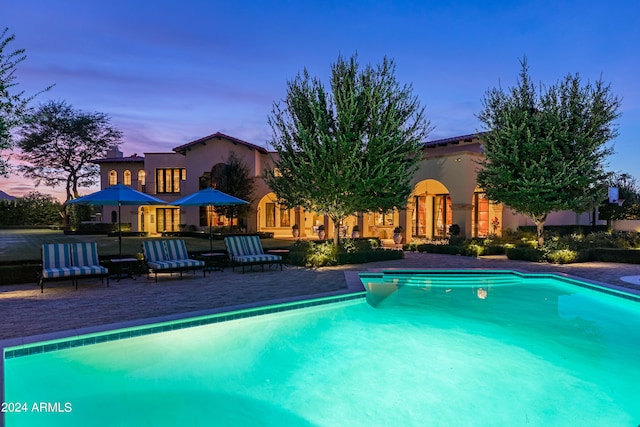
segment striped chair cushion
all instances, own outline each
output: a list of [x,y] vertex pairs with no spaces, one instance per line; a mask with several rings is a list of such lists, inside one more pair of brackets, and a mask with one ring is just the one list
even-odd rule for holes
[[[43,270],[50,269],[63,268],[72,267],[72,262],[70,249],[68,244],[42,244],[42,258]],[[59,276],[50,276],[53,277],[61,277]]]
[[164,261],[171,263],[173,269],[174,268],[189,268],[204,267],[204,261],[187,259],[182,259],[184,260],[176,260]]
[[233,260],[240,263],[249,263],[270,262],[277,262],[281,261],[281,256],[277,255],[265,254],[260,255],[249,255],[243,256],[233,257]]
[[143,250],[144,256],[147,262],[152,262],[163,261],[167,259],[164,242],[163,240],[144,240],[143,243]]
[[43,268],[42,273],[42,277],[45,278],[74,277],[83,275],[82,271],[80,267],[53,267],[51,268]]
[[91,267],[96,266],[100,266],[97,249],[97,244],[94,242],[87,242],[83,243],[74,243],[70,244],[71,248],[71,253],[73,265],[79,267],[89,266]]
[[233,258],[234,257],[248,255],[246,247],[243,242],[244,242],[243,236],[230,236],[224,238],[225,245],[227,249],[228,254]]
[[170,240],[165,240],[167,257],[166,260],[185,260],[189,259],[189,257],[184,240],[174,239]]
[[257,255],[264,254],[263,248],[261,244],[260,237],[256,235],[257,236],[243,236],[244,243],[246,250],[245,255]]
[[189,268],[193,268],[204,267],[204,262],[199,260],[192,260],[190,259],[186,260],[176,260],[149,262],[148,266],[154,270],[167,270]]
[[83,266],[76,267],[79,271],[81,276],[82,275],[107,275],[108,273],[108,269],[99,265],[93,265],[89,266]]

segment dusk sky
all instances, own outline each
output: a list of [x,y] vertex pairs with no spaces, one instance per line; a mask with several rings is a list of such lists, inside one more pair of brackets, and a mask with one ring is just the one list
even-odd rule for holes
[[[379,63],[385,55],[395,60],[397,80],[412,85],[434,127],[429,140],[468,134],[483,130],[476,116],[481,108],[481,100],[486,90],[501,84],[504,88],[514,85],[520,68],[519,60],[526,55],[533,81],[551,85],[569,73],[579,72],[585,82],[602,78],[622,100],[619,136],[614,142],[615,155],[609,158],[610,169],[631,174],[640,180],[640,77],[640,4],[637,0],[603,1],[376,1],[235,1],[43,0],[5,1],[0,18],[0,26],[16,36],[10,47],[26,49],[27,59],[18,66],[17,87],[28,95],[55,83],[53,90],[37,96],[34,106],[49,100],[64,100],[78,110],[106,113],[124,134],[122,149],[125,155],[170,151],[175,147],[218,131],[266,147],[272,132],[266,121],[274,103],[285,97],[286,83],[305,68],[326,82],[331,66],[339,54],[348,57],[357,51],[361,65]],[[14,175],[9,179],[0,179],[0,190],[19,197],[35,189],[34,183]],[[63,199],[64,189],[40,186],[36,190]],[[84,195],[98,188],[80,190]]]

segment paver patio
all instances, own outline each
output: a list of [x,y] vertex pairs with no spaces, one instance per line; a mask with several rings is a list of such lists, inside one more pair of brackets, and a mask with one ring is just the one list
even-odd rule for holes
[[172,280],[168,274],[159,276],[158,284],[144,275],[135,280],[127,279],[117,282],[112,280],[109,288],[101,284],[99,279],[82,280],[77,291],[68,282],[54,282],[48,285],[42,295],[36,283],[28,284],[0,286],[0,340],[44,334],[75,329],[239,305],[314,295],[347,289],[344,271],[363,271],[382,268],[425,268],[448,269],[470,268],[479,269],[511,269],[520,271],[562,273],[636,290],[640,287],[621,281],[620,277],[640,274],[640,265],[595,262],[563,265],[542,264],[508,260],[504,257],[485,257],[477,258],[408,252],[402,260],[315,269],[288,266],[282,271],[274,269],[262,272],[258,269],[244,274],[227,269],[223,272],[210,272],[203,278],[201,274],[194,275],[186,274],[182,281],[175,274]]

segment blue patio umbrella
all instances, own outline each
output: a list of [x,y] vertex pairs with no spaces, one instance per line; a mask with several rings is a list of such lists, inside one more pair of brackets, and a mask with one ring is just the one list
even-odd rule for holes
[[122,242],[121,219],[121,205],[167,205],[167,202],[150,195],[143,193],[121,184],[117,184],[91,194],[68,201],[67,204],[96,205],[118,205],[118,225],[119,247],[119,255],[122,259]]
[[[218,190],[211,188],[206,188],[190,195],[186,196],[171,203],[172,205],[183,206],[193,206],[208,207],[241,205],[250,204],[247,201],[240,199]],[[212,217],[209,215],[210,246],[210,250],[213,251],[212,236]]]

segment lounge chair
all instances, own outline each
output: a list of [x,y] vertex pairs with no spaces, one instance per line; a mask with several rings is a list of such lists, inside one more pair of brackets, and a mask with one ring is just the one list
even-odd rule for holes
[[78,279],[86,277],[100,277],[103,283],[106,276],[107,280],[107,288],[109,285],[108,269],[100,265],[97,250],[97,244],[94,242],[85,242],[81,243],[74,243],[42,244],[42,269],[39,280],[42,293],[44,288],[44,282],[48,280],[61,280],[70,279],[78,290]]
[[236,264],[242,265],[243,274],[245,265],[261,265],[263,272],[265,264],[271,265],[275,264],[279,264],[282,271],[282,256],[270,254],[265,254],[258,235],[242,235],[240,236],[229,236],[224,238],[225,245],[230,259],[233,271]]
[[170,239],[168,240],[147,240],[143,242],[143,251],[146,263],[150,270],[154,272],[156,283],[158,272],[179,272],[182,280],[182,272],[189,270],[195,271],[199,269],[203,269],[203,275],[205,274],[204,269],[205,263],[199,260],[191,259],[188,254],[184,240],[180,239]]

